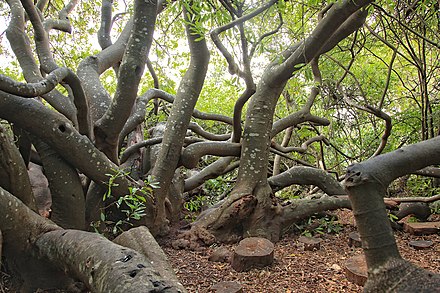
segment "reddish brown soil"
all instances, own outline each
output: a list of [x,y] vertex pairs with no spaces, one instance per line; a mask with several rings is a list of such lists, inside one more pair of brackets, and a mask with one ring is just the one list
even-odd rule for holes
[[[241,284],[245,293],[286,293],[293,292],[298,293],[305,292],[309,293],[322,292],[359,292],[363,288],[347,281],[343,269],[345,261],[352,256],[363,253],[360,248],[352,248],[348,246],[348,233],[355,231],[354,221],[350,210],[344,210],[336,212],[343,229],[339,234],[322,235],[321,249],[317,251],[303,251],[298,242],[299,235],[287,235],[279,242],[275,244],[275,261],[273,265],[264,269],[254,269],[248,272],[239,273],[234,271],[228,263],[208,262],[209,254],[218,247],[213,246],[200,251],[176,250],[167,245],[163,247],[178,277],[190,293],[199,293],[210,292],[210,287],[220,281],[235,281]],[[415,236],[402,232],[395,232],[397,243],[403,257],[422,267],[440,274],[440,234],[425,236]],[[416,250],[407,245],[410,240],[429,240],[434,242],[433,246],[425,250]],[[7,293],[16,291],[6,288],[10,277],[1,272],[0,277],[0,293]],[[234,245],[227,245],[228,250],[233,251]],[[440,216],[438,214],[436,221],[440,220]]]
[[[273,292],[278,293],[299,292],[360,292],[362,287],[349,282],[346,278],[343,270],[345,261],[352,256],[362,253],[361,248],[352,248],[348,246],[348,234],[355,230],[354,221],[351,215],[351,211],[337,211],[338,218],[344,228],[339,234],[322,235],[321,249],[317,251],[303,251],[297,241],[300,235],[288,235],[275,245],[275,261],[272,266],[264,269],[254,269],[248,272],[239,273],[234,271],[228,263],[220,263],[208,261],[209,254],[217,247],[213,247],[200,251],[175,250],[170,247],[163,247],[180,280],[189,292],[210,292],[210,287],[214,284],[221,281],[235,281],[241,284],[245,292],[255,293],[259,292],[264,293]],[[420,266],[440,274],[440,235],[420,236],[414,236],[401,232],[396,232],[397,242],[402,255],[406,259],[410,260]],[[418,251],[408,246],[410,240],[432,240],[435,244],[427,250]],[[227,245],[227,249],[233,250],[234,245]]]

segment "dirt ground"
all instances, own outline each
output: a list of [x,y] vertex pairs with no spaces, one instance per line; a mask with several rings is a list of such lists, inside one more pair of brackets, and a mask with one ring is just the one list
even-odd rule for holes
[[[320,250],[314,251],[304,251],[298,243],[299,235],[288,235],[275,245],[275,250],[274,254],[275,260],[273,265],[264,269],[254,269],[248,272],[239,273],[234,271],[228,263],[222,263],[208,261],[208,256],[218,247],[212,247],[202,251],[176,250],[170,247],[163,247],[178,277],[189,292],[199,293],[210,292],[211,286],[221,281],[235,281],[242,285],[244,292],[260,293],[321,292],[360,292],[363,288],[348,281],[344,273],[344,264],[347,259],[362,252],[361,248],[353,248],[348,246],[348,233],[355,231],[354,221],[351,215],[351,211],[344,210],[336,212],[343,229],[337,234],[321,235],[322,240]],[[420,236],[415,236],[402,232],[395,232],[398,246],[403,257],[424,268],[440,273],[440,235]],[[432,240],[434,244],[431,248],[424,250],[416,250],[407,245],[410,240]],[[235,245],[224,246],[232,252]]]
[[[179,279],[190,293],[200,293],[211,292],[210,287],[220,281],[236,281],[243,287],[243,291],[247,293],[273,293],[356,292],[360,292],[363,288],[348,281],[344,273],[344,263],[348,258],[362,253],[361,248],[353,248],[348,245],[348,234],[356,230],[351,211],[347,210],[335,211],[338,221],[342,226],[342,230],[336,234],[321,234],[322,241],[320,250],[312,251],[304,251],[298,242],[298,233],[285,236],[282,240],[275,244],[275,260],[272,266],[262,269],[254,269],[248,272],[239,273],[233,270],[228,263],[212,262],[207,259],[219,246],[213,246],[200,251],[176,250],[167,244],[162,245]],[[422,267],[440,274],[440,234],[425,236],[415,236],[402,232],[395,232],[397,243],[403,257]],[[435,245],[425,250],[416,250],[407,245],[410,240],[432,240]],[[5,286],[10,279],[4,272],[0,276],[0,293],[16,292]],[[224,245],[232,252],[236,245]],[[440,221],[440,215],[437,215],[436,221]]]

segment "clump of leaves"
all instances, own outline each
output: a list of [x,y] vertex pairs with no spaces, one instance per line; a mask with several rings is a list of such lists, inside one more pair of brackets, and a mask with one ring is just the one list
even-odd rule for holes
[[201,211],[203,207],[208,206],[213,203],[212,202],[212,198],[210,198],[204,195],[197,195],[188,200],[184,203],[184,208],[188,213],[185,217],[186,220],[190,220],[192,223],[195,219],[197,214]]
[[317,234],[335,234],[339,233],[342,229],[342,224],[338,222],[336,216],[330,215],[324,215],[323,217],[319,217],[316,215],[314,215],[299,223],[295,224],[296,229],[297,228],[301,235],[311,237]]
[[[152,196],[154,188],[159,188],[158,182],[154,181],[155,180],[150,174],[142,183],[136,186],[130,186],[128,189],[128,194],[118,198],[118,200],[101,210],[100,220],[91,224],[97,233],[100,226],[104,224],[109,227],[112,227],[111,230],[114,235],[123,231],[122,227],[127,225],[132,226],[132,220],[139,220],[146,215],[145,211],[146,207],[147,198]],[[106,174],[109,178],[107,184],[107,190],[103,197],[103,201],[113,198],[112,189],[118,185],[116,182],[118,178],[129,176],[129,172],[121,170],[114,170],[114,173],[110,174]],[[106,210],[113,204],[124,214],[124,218],[114,222],[106,218]]]
[[206,193],[214,195],[221,195],[229,193],[232,189],[234,180],[232,179],[221,176],[218,177],[214,179],[207,180],[204,185],[204,190],[205,188]]
[[391,222],[396,222],[397,219],[398,221],[398,217],[394,214],[390,212],[388,212],[388,217]]

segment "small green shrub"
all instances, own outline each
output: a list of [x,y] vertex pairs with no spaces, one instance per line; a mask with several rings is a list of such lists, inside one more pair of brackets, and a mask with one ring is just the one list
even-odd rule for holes
[[342,229],[342,225],[338,222],[336,217],[331,215],[326,215],[322,217],[317,217],[317,215],[314,215],[299,223],[295,224],[295,227],[299,230],[300,234],[304,236],[311,237],[317,234],[335,234],[339,233]]
[[[102,224],[104,224],[108,227],[111,227],[111,232],[115,235],[123,231],[122,227],[127,225],[132,226],[132,220],[139,220],[147,214],[145,213],[147,197],[151,197],[154,189],[159,187],[158,183],[154,181],[153,177],[150,174],[143,182],[142,186],[130,186],[128,189],[129,194],[119,197],[118,200],[102,209],[100,215],[100,220],[96,221],[91,224],[95,231],[98,232]],[[103,202],[113,197],[112,191],[113,187],[119,186],[116,182],[118,178],[120,178],[128,176],[129,172],[121,170],[114,170],[114,174],[106,174],[109,178],[107,184],[107,190],[103,197]],[[106,210],[114,204],[124,214],[124,218],[116,222],[106,219]]]

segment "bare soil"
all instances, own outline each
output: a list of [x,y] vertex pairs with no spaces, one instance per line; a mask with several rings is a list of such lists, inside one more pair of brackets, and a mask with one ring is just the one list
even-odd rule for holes
[[[163,248],[178,277],[189,292],[196,292],[200,293],[211,292],[210,287],[220,281],[236,281],[242,285],[244,292],[260,293],[319,292],[360,292],[362,287],[347,281],[344,271],[344,263],[348,258],[362,253],[362,249],[348,246],[348,234],[356,230],[351,211],[347,210],[336,211],[336,213],[343,228],[338,234],[321,234],[322,241],[320,250],[314,251],[304,251],[297,241],[300,235],[294,234],[286,235],[282,240],[275,244],[275,261],[272,266],[262,269],[254,269],[250,271],[238,273],[232,269],[229,263],[212,262],[207,259],[218,246],[215,246],[198,251],[176,250],[167,245]],[[404,232],[397,231],[395,234],[398,246],[403,257],[422,267],[440,274],[440,235],[414,236]],[[433,246],[425,250],[416,250],[407,244],[412,240],[430,240],[434,242]],[[236,245],[223,245],[232,252]]]
[[[299,233],[287,235],[275,245],[275,262],[269,267],[238,273],[232,269],[229,263],[210,262],[207,258],[220,246],[214,246],[197,251],[183,250],[176,250],[171,247],[170,242],[163,243],[163,248],[179,279],[190,293],[198,293],[211,292],[211,286],[221,281],[235,281],[241,284],[245,293],[285,293],[345,292],[360,292],[363,288],[348,281],[344,273],[344,263],[348,258],[362,253],[361,248],[353,248],[348,245],[349,233],[356,230],[351,211],[347,210],[335,211],[343,230],[336,234],[326,234],[320,235],[322,240],[320,249],[315,251],[304,251],[298,241]],[[422,267],[440,274],[440,234],[425,236],[414,236],[404,232],[397,231],[395,234],[398,246],[403,257]],[[410,247],[408,243],[413,240],[430,240],[435,244],[426,250],[416,250]],[[17,292],[9,286],[10,277],[1,271],[0,278],[0,293]],[[236,245],[224,245],[229,251],[233,251]],[[440,215],[436,215],[435,221],[440,221]]]

